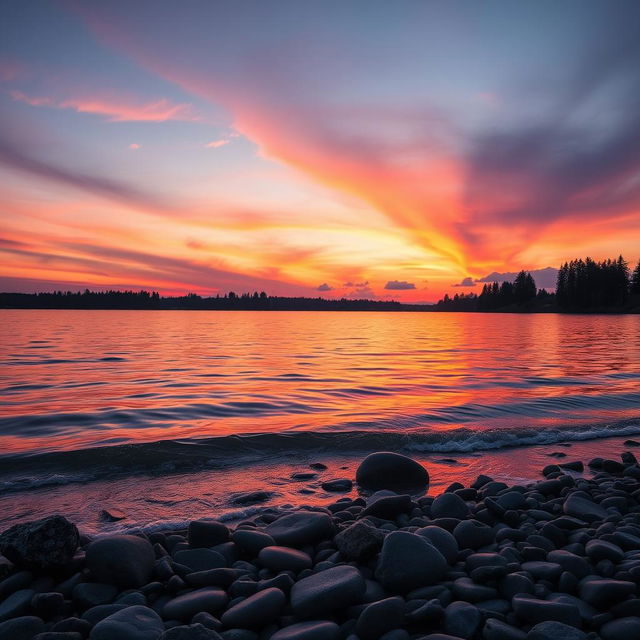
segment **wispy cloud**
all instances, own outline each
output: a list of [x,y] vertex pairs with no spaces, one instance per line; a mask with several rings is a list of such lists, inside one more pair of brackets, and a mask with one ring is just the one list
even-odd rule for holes
[[387,290],[411,290],[416,289],[415,284],[405,281],[392,280],[394,281],[389,281],[385,284],[384,289]]

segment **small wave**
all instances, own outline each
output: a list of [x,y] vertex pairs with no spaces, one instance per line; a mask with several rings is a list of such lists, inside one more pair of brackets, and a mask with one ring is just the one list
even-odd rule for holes
[[204,439],[170,440],[146,443],[121,444],[78,450],[26,455],[0,456],[3,471],[0,488],[5,491],[22,491],[122,475],[129,476],[138,474],[161,475],[196,472],[209,469],[220,469],[313,453],[324,454],[364,454],[377,450],[446,454],[479,452],[507,448],[616,437],[640,436],[640,420],[629,420],[621,423],[558,427],[509,428],[478,430],[459,428],[443,431],[416,430],[409,432],[364,430],[354,431],[300,431],[226,436]]

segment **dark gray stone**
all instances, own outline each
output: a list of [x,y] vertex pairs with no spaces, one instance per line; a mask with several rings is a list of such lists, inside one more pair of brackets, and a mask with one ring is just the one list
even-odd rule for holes
[[426,488],[429,482],[429,475],[425,468],[414,460],[400,454],[389,452],[378,452],[369,455],[359,466],[356,473],[356,482],[362,487],[369,490],[411,488],[419,489]]
[[601,609],[605,609],[611,605],[624,599],[635,592],[637,586],[633,582],[609,579],[597,579],[593,580],[587,579],[580,584],[579,591],[579,595],[582,600],[595,607]]
[[459,549],[457,540],[452,533],[441,527],[431,525],[419,529],[413,532],[428,539],[434,547],[436,547],[445,558],[450,565],[453,565],[457,560]]
[[404,613],[404,600],[399,597],[391,597],[371,603],[364,608],[358,618],[356,626],[356,633],[361,640],[376,640],[385,633],[401,626],[403,621]]
[[605,519],[608,515],[606,510],[599,505],[588,499],[574,493],[568,496],[563,505],[563,510],[565,514],[575,517],[588,522],[591,522]]
[[411,510],[413,506],[410,495],[383,495],[373,498],[363,511],[361,516],[372,516],[384,519],[392,520],[402,513],[406,513]]
[[185,549],[177,551],[174,556],[174,561],[187,567],[194,572],[198,572],[225,567],[227,563],[223,555],[216,551],[206,548],[194,548],[190,549]]
[[232,534],[232,540],[240,550],[252,556],[257,556],[261,549],[266,547],[276,545],[275,540],[269,535],[262,531],[247,529],[237,529]]
[[518,617],[523,620],[532,624],[547,621],[555,621],[562,622],[571,626],[579,628],[581,625],[581,619],[579,610],[577,606],[572,604],[542,600],[539,600],[532,597],[521,595],[513,596],[512,603],[513,609]]
[[325,621],[310,621],[291,625],[278,630],[275,634],[271,636],[270,640],[338,640],[340,636],[340,629],[336,623]]
[[536,624],[528,633],[525,640],[586,640],[587,636],[584,632],[580,630],[557,621],[547,621]]
[[258,561],[265,567],[276,573],[282,571],[293,571],[297,573],[312,566],[312,559],[308,554],[302,551],[286,547],[274,546],[270,546],[261,550],[258,556]]
[[152,609],[142,606],[131,606],[116,612],[99,622],[91,631],[90,640],[157,640],[164,631],[164,626],[160,617]]
[[198,623],[194,623],[196,624],[174,627],[166,631],[160,636],[160,640],[221,640],[221,636],[214,630],[208,628]]
[[73,602],[79,609],[83,610],[103,604],[108,604],[114,599],[118,592],[116,588],[112,585],[99,583],[80,583],[74,587],[72,595]]
[[136,536],[126,535],[117,535],[96,540],[88,546],[86,554],[86,566],[94,578],[101,582],[115,585],[122,589],[139,587],[149,582],[154,569],[155,557],[152,545],[145,539]]
[[482,615],[478,608],[471,604],[461,601],[454,601],[445,608],[443,626],[444,630],[451,635],[466,639],[472,638],[481,624],[482,619]]
[[[495,618],[488,618],[482,631],[482,636],[483,640],[526,640],[526,633],[520,629]],[[559,638],[555,640],[560,640]]]
[[61,516],[55,515],[39,520],[15,525],[3,532],[0,536],[0,553],[17,565],[22,566],[43,569],[55,568],[65,566],[71,561],[78,546],[79,534],[76,526]]
[[364,579],[358,570],[347,565],[330,568],[300,580],[293,585],[290,598],[292,609],[295,615],[305,618],[323,615],[339,609],[361,602],[366,589],[366,585]]
[[0,640],[32,640],[35,635],[45,631],[45,624],[40,618],[33,616],[22,616],[10,619],[0,623]]
[[494,540],[494,531],[489,527],[475,520],[464,520],[457,524],[453,531],[453,534],[457,541],[460,549],[477,549],[491,544]]
[[32,598],[36,592],[32,589],[20,589],[10,595],[0,603],[0,621],[2,621],[20,616],[23,616],[29,613]]
[[391,533],[385,538],[376,571],[376,578],[385,588],[397,593],[405,593],[422,586],[434,584],[444,576],[448,568],[447,562],[441,553],[424,537],[404,531],[396,531]]
[[286,602],[286,597],[280,589],[274,588],[269,588],[250,596],[229,609],[222,615],[221,622],[229,628],[245,628],[258,630],[276,621],[279,617]]
[[343,478],[324,481],[321,486],[323,490],[329,492],[346,492],[350,491],[353,487],[353,482],[349,479]]
[[594,539],[587,542],[585,550],[588,557],[589,557],[595,562],[605,559],[617,563],[622,561],[625,556],[624,551],[616,544],[602,540]]
[[364,561],[375,555],[381,547],[384,539],[383,532],[374,527],[368,520],[359,520],[354,523],[336,535],[334,540],[337,547],[341,554],[349,560]]
[[323,539],[333,537],[334,527],[331,517],[326,513],[307,511],[299,511],[282,516],[267,526],[265,531],[274,539],[277,545],[289,546],[298,548],[309,544],[313,544]]
[[606,623],[600,628],[599,632],[602,640],[628,640],[640,638],[640,617],[631,616],[617,619]]
[[207,587],[192,591],[178,596],[168,601],[164,606],[162,610],[162,615],[164,619],[185,620],[189,620],[195,615],[200,612],[216,613],[222,610],[226,606],[228,599],[226,593],[221,589],[214,587]]
[[457,495],[453,493],[444,493],[435,498],[431,506],[431,514],[433,518],[453,518],[462,520],[469,515],[469,508],[465,502]]

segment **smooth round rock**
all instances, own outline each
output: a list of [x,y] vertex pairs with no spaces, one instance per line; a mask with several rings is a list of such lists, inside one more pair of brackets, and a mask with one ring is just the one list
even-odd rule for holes
[[368,455],[359,466],[356,472],[356,482],[362,487],[369,490],[390,489],[422,489],[428,487],[429,481],[429,474],[423,466],[411,458],[400,454],[389,452],[379,452]]
[[563,510],[565,514],[578,518],[587,522],[591,522],[605,519],[608,515],[607,511],[602,507],[594,502],[576,494],[570,494],[565,501],[563,505]]
[[587,542],[585,549],[587,556],[597,563],[601,560],[605,559],[617,563],[621,562],[625,556],[624,551],[616,544],[602,540],[596,539]]
[[285,627],[277,631],[271,636],[270,640],[338,640],[340,636],[340,629],[338,625],[332,622],[324,621],[310,621],[295,624]]
[[148,607],[140,606],[131,606],[116,612],[96,624],[90,635],[90,640],[158,640],[164,630],[164,625],[157,613]]
[[221,621],[227,628],[242,628],[259,630],[277,620],[286,602],[286,597],[280,589],[274,588],[269,588],[250,596],[229,609],[222,616]]
[[600,628],[599,633],[603,640],[630,640],[633,638],[640,638],[640,617],[631,616],[617,619],[606,623]]
[[257,556],[261,549],[266,547],[275,545],[275,541],[271,536],[264,532],[250,529],[237,529],[232,534],[232,540],[240,550],[251,556]]
[[195,624],[174,627],[166,631],[161,635],[159,640],[221,640],[221,636],[214,630],[208,628],[198,623],[193,623]]
[[591,580],[587,579],[579,586],[579,595],[582,600],[595,607],[601,609],[605,609],[611,605],[623,600],[627,597],[635,592],[636,586],[634,582],[609,579],[601,579]]
[[464,520],[457,524],[453,531],[453,535],[458,543],[460,549],[471,549],[475,550],[491,544],[494,540],[494,531],[489,527],[475,520]]
[[584,640],[588,637],[583,631],[556,621],[546,621],[536,624],[528,633],[525,640]]
[[482,636],[483,640],[526,640],[526,633],[520,629],[495,618],[488,618],[482,631]]
[[189,592],[178,596],[168,601],[164,606],[162,610],[162,615],[164,619],[185,620],[189,620],[196,614],[200,612],[216,613],[223,609],[227,604],[228,598],[225,592],[221,589],[213,587],[206,587]]
[[36,592],[32,589],[21,589],[16,591],[0,602],[0,621],[2,621],[20,616],[24,616],[29,613],[31,605],[31,601]]
[[115,598],[118,592],[115,586],[109,584],[95,583],[80,583],[73,588],[72,597],[74,604],[82,610],[103,604],[108,604]]
[[479,609],[473,605],[469,603],[461,601],[454,601],[445,608],[444,615],[443,627],[446,632],[451,635],[466,639],[471,638],[479,627],[482,620],[482,615]]
[[419,529],[414,532],[418,535],[422,536],[429,540],[434,547],[442,554],[450,565],[453,565],[457,560],[459,549],[457,540],[450,532],[443,528],[438,526],[431,525]]
[[542,600],[539,600],[529,596],[521,595],[513,596],[512,603],[513,609],[519,618],[533,624],[546,621],[555,621],[562,622],[571,626],[580,628],[581,624],[581,619],[580,612],[577,606],[572,604]]
[[35,635],[45,631],[45,625],[42,619],[34,616],[20,616],[0,623],[0,640],[31,640]]
[[444,493],[435,498],[431,506],[431,514],[433,518],[453,518],[461,520],[465,518],[469,515],[469,507],[459,496],[453,493]]
[[346,492],[350,491],[353,487],[353,483],[350,479],[344,478],[340,478],[323,482],[321,486],[324,491],[331,492]]
[[89,545],[86,552],[86,566],[89,570],[92,577],[102,583],[113,584],[123,589],[140,587],[149,582],[153,572],[155,561],[154,549],[148,540],[133,535],[117,535],[96,540]]
[[366,590],[365,580],[356,568],[346,565],[340,565],[314,574],[296,582],[291,589],[290,601],[294,615],[305,618],[319,616],[361,602]]
[[17,565],[31,568],[46,569],[61,567],[67,565],[71,560],[79,544],[79,535],[77,527],[62,516],[56,515],[39,520],[15,525],[0,534],[0,553]]
[[275,541],[277,545],[295,547],[300,547],[318,542],[320,540],[331,537],[334,532],[334,526],[331,517],[326,513],[307,511],[299,511],[282,516],[267,526],[265,530]]
[[308,554],[302,551],[286,547],[274,546],[270,546],[261,550],[258,556],[258,561],[265,567],[276,573],[282,571],[293,571],[297,573],[312,566],[312,559]]
[[223,555],[216,551],[206,548],[195,548],[191,549],[183,549],[176,552],[173,559],[178,563],[190,568],[194,572],[206,571],[225,567],[227,563]]
[[404,600],[399,597],[391,597],[371,603],[364,608],[358,618],[356,625],[356,633],[361,640],[376,640],[385,633],[401,626],[404,618]]
[[376,570],[376,578],[384,587],[395,593],[405,593],[419,587],[434,584],[443,577],[448,569],[447,562],[441,553],[430,543],[424,537],[404,531],[394,531],[385,538]]

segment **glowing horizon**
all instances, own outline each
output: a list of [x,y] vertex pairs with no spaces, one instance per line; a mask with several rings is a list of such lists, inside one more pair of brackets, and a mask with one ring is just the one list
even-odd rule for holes
[[3,228],[0,234],[0,290],[28,292],[61,289],[147,288],[170,294],[265,290],[269,294],[435,301],[445,293],[479,291],[487,276],[525,269],[540,273],[539,286],[548,286],[553,274],[544,270],[578,256],[614,257],[621,253],[633,264],[640,256],[640,110],[640,7],[634,2],[509,3],[385,2],[303,3],[284,0],[272,4],[239,0],[233,3],[194,1],[179,6],[170,2],[13,4],[5,8],[0,49],[0,175]]

